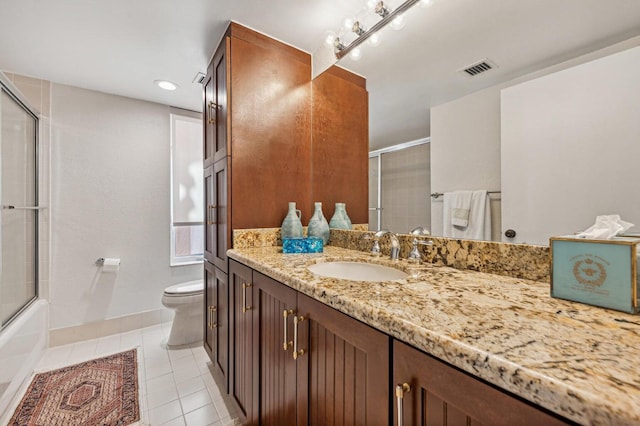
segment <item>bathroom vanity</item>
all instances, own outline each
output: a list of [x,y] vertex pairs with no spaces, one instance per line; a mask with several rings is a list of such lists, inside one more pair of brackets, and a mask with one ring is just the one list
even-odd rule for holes
[[[240,411],[242,423],[295,424],[398,424],[398,411],[403,419],[399,424],[533,424],[638,424],[640,420],[640,390],[637,367],[640,357],[640,322],[636,316],[550,298],[548,283],[429,265],[412,266],[405,262],[371,257],[366,253],[328,246],[323,254],[284,255],[276,246],[229,250],[230,336],[229,393]],[[343,280],[316,276],[306,268],[311,264],[338,260],[382,263],[410,273],[404,280],[376,282]]]

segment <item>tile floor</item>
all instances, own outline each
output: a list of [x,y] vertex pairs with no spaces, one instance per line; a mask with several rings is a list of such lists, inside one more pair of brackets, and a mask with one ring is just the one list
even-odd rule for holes
[[46,353],[36,368],[36,372],[46,371],[137,347],[138,354],[141,425],[200,426],[217,425],[223,426],[235,424],[229,411],[226,407],[221,393],[209,372],[210,361],[201,343],[178,349],[168,349],[165,344],[172,324],[168,322],[138,330],[51,348]]

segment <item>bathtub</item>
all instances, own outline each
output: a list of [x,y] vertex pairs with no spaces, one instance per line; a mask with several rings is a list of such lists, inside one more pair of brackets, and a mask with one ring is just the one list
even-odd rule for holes
[[0,425],[7,423],[12,413],[8,412],[17,393],[31,376],[35,367],[43,355],[48,345],[48,317],[49,307],[47,301],[41,299],[34,302],[0,333]]

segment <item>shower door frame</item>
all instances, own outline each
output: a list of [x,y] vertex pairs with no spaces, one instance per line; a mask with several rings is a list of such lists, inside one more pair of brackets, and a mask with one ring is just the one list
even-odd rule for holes
[[[6,328],[15,320],[32,304],[38,299],[40,294],[39,275],[39,222],[40,218],[39,193],[39,166],[40,155],[39,151],[40,147],[39,139],[40,135],[40,120],[38,112],[30,104],[26,98],[14,84],[0,71],[0,93],[4,92],[14,101],[30,116],[34,119],[34,206],[26,208],[34,211],[34,244],[33,253],[34,259],[33,263],[34,267],[34,296],[30,299],[3,324],[0,319],[0,332]],[[1,204],[0,209],[5,210],[5,206]],[[0,183],[2,170],[0,165]],[[0,105],[0,114],[2,114],[2,108]]]

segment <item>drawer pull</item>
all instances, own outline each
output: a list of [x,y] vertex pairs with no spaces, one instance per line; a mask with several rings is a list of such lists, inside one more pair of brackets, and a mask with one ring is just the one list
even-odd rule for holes
[[293,352],[293,356],[294,360],[297,360],[297,358],[305,353],[304,349],[298,349],[298,324],[304,321],[305,318],[303,316],[297,317],[299,316],[294,316],[294,339],[293,346],[294,344]]
[[405,393],[411,392],[411,386],[407,383],[397,384],[396,389],[397,409],[398,415],[397,422],[397,426],[403,426],[403,400]]
[[287,332],[287,320],[288,316],[294,315],[295,311],[291,310],[284,310],[283,312],[284,326],[284,337],[283,348],[285,352],[293,345],[293,341],[288,341]]
[[246,299],[247,301],[246,292],[247,288],[253,287],[252,286],[252,284],[243,283],[243,313],[245,313],[253,308],[251,306],[247,306]]

